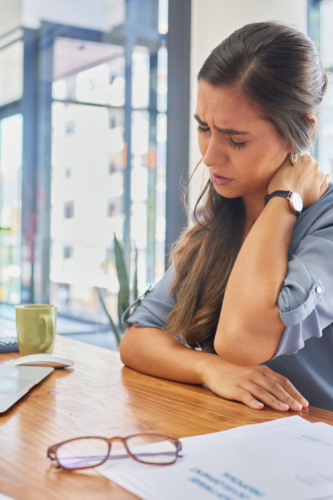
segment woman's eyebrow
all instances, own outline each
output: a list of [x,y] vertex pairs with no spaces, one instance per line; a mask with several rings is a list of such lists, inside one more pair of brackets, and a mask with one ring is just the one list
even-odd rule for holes
[[[250,133],[248,132],[242,131],[238,131],[231,129],[221,129],[215,126],[216,129],[221,132],[230,135],[246,135]],[[194,113],[194,117],[200,125],[207,127],[208,127],[208,124],[202,121],[198,115]]]
[[208,127],[208,124],[202,121],[198,115],[196,114],[194,114],[194,117],[195,119],[200,125]]

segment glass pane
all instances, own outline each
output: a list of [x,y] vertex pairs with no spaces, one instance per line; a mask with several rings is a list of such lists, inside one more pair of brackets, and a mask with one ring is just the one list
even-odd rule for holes
[[329,78],[329,84],[322,108],[319,124],[319,160],[321,168],[327,173],[333,174],[333,143],[332,139],[333,135],[333,99],[332,95],[333,85],[333,33],[332,29],[333,17],[333,1],[326,1],[320,3],[320,14],[319,18],[320,32],[320,54]]
[[133,51],[132,58],[132,106],[134,109],[143,108],[147,108],[149,105],[149,59],[149,50],[145,47],[135,47]]
[[[37,88],[37,95],[43,89],[42,95],[35,96],[40,104],[42,121],[38,125],[38,134],[36,175],[40,191],[47,194],[51,183],[50,218],[50,274],[46,263],[40,268],[34,267],[35,297],[42,297],[58,306],[60,314],[99,323],[97,329],[107,329],[108,319],[100,302],[97,288],[101,288],[108,309],[117,325],[117,296],[119,288],[115,263],[113,235],[122,243],[130,241],[124,252],[131,282],[131,300],[133,295],[134,256],[137,255],[139,292],[143,291],[164,274],[165,213],[165,167],[167,95],[167,63],[168,0],[133,1],[115,0],[104,2],[97,0],[93,8],[75,10],[69,5],[64,9],[62,3],[52,3],[52,8],[41,4],[25,11],[40,38],[50,43],[38,45],[36,57],[40,65],[38,74],[43,80]],[[48,213],[42,211],[43,203],[37,203],[38,211],[35,256],[48,259]],[[49,118],[52,113],[52,135]],[[51,164],[51,180],[47,167]],[[124,221],[127,213],[131,221]]]
[[126,163],[126,150],[124,140],[124,118],[122,109],[108,109],[104,107],[56,102],[52,106],[53,128],[51,205],[51,235],[52,245],[50,267],[52,302],[58,304],[59,312],[70,313],[102,322],[106,320],[105,314],[100,308],[95,286],[109,290],[111,296],[107,301],[116,317],[116,294],[118,290],[118,284],[113,255],[113,232],[122,242],[124,230],[124,167]]
[[[0,123],[1,143],[0,161],[0,224],[8,229],[0,232],[0,301],[15,303],[20,300],[37,300],[57,303],[60,313],[101,323],[96,329],[107,330],[108,320],[99,300],[96,287],[101,288],[108,309],[116,323],[118,284],[113,244],[114,232],[121,243],[130,240],[130,247],[124,250],[131,280],[131,299],[133,295],[134,256],[138,250],[139,292],[143,291],[164,274],[165,210],[165,153],[166,149],[168,0],[113,0],[109,2],[97,1],[78,9],[75,2],[28,2],[23,13],[25,27],[0,38],[0,107],[20,99],[11,112],[16,113],[24,109],[25,135],[22,141],[22,118],[14,120],[16,130],[8,136],[10,121]],[[34,179],[33,184],[24,186],[23,248],[20,248],[21,220],[21,168],[22,142],[24,146],[24,178]],[[35,214],[34,209],[34,193],[38,193]],[[126,225],[125,214],[129,214],[130,220]],[[51,183],[51,200],[47,199]],[[47,260],[50,254],[50,274]]]
[[157,119],[157,155],[156,188],[156,233],[155,237],[156,243],[156,255],[155,272],[156,280],[158,280],[164,275],[165,251],[166,209],[166,151],[167,129],[167,118],[165,114],[158,114]]
[[321,58],[323,63],[326,68],[333,66],[333,33],[332,29],[333,17],[333,1],[326,1],[321,3],[320,8],[320,48]]
[[51,0],[47,1],[41,0],[29,0],[23,2],[23,19],[24,25],[34,28],[39,28],[41,23],[45,20],[55,23],[70,26],[79,27],[92,30],[98,30],[104,32],[109,32],[115,27],[120,25],[124,22],[126,13],[126,0],[95,0],[95,2],[79,0],[79,2],[71,0]]
[[2,48],[0,47],[0,106],[21,99],[23,91],[23,40],[19,40],[11,44]]
[[72,100],[81,102],[117,106],[123,106],[125,101],[125,79],[124,75],[125,69],[124,48],[120,46],[65,38],[57,38],[54,47],[54,80],[52,90],[54,99],[61,100]]
[[329,74],[329,84],[327,92],[327,97],[325,98],[325,102],[323,106],[319,123],[319,162],[322,170],[327,173],[333,174],[333,143],[332,139],[333,135],[333,98],[332,94],[333,86],[333,74]]
[[132,131],[131,135],[132,145],[131,195],[131,240],[134,246],[138,251],[138,272],[139,294],[147,288],[147,240],[148,218],[147,206],[148,192],[148,177],[147,156],[149,149],[149,115],[147,111],[136,111],[132,113]]
[[168,0],[159,0],[159,5],[158,26],[158,30],[160,34],[167,34],[168,30]]
[[[150,88],[149,111],[133,111],[132,116],[131,151],[132,155],[131,196],[131,239],[134,246],[138,251],[138,271],[139,293],[143,292],[149,285],[153,284],[163,276],[165,268],[165,228],[166,224],[165,215],[166,189],[166,144],[167,118],[165,113],[167,109],[167,63],[168,55],[166,46],[164,44],[158,49],[157,54],[150,54],[149,62],[142,57],[149,52],[143,47],[135,47],[132,62],[133,73],[132,92],[132,101],[136,94],[134,89],[137,85],[137,94],[142,96],[147,88],[144,83],[148,78],[142,76],[150,70]],[[142,97],[134,104],[138,107],[148,106],[148,100]],[[161,112],[156,114],[156,110]]]
[[21,189],[22,161],[22,123],[23,121],[21,113],[4,119],[0,123],[0,301],[16,304],[20,302],[21,251]]
[[167,67],[168,61],[168,52],[166,47],[162,46],[158,52],[158,70],[157,77],[158,75],[157,98],[157,108],[159,112],[166,112],[167,108],[167,94],[168,90],[167,81],[168,71]]

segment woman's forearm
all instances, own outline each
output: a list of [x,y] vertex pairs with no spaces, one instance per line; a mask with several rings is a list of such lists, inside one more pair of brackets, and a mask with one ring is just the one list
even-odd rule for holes
[[122,362],[129,367],[146,374],[180,382],[195,384],[204,384],[204,365],[208,363],[217,356],[213,354],[205,353],[190,349],[174,338],[170,336],[165,332],[155,328],[139,328],[130,326],[121,340],[119,349]]
[[272,357],[276,351],[285,328],[280,318],[277,300],[287,273],[288,257],[288,250],[296,218],[290,209],[285,198],[276,197],[271,199],[253,226],[240,251],[231,274],[226,290],[214,344],[217,353],[223,358],[232,363],[247,366],[256,365],[266,361]]
[[297,391],[288,380],[264,366],[248,368],[237,366],[227,362],[217,355],[191,349],[185,346],[177,340],[171,337],[164,331],[153,328],[139,328],[131,326],[125,333],[120,343],[120,354],[122,362],[129,367],[146,374],[174,381],[192,384],[206,384],[210,390],[219,396],[227,399],[241,401],[253,409],[263,409],[263,403],[279,411],[286,411],[290,408],[299,411],[308,404]]

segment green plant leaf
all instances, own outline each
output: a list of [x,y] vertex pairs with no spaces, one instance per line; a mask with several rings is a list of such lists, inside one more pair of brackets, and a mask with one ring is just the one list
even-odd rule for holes
[[117,238],[114,232],[114,239],[115,259],[119,286],[118,301],[118,315],[119,325],[123,332],[124,330],[121,319],[123,314],[129,306],[130,296],[130,290],[129,281],[126,269],[125,261],[123,251]]

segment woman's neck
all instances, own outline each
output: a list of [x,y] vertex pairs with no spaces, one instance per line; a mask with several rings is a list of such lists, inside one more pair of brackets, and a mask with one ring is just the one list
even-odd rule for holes
[[264,199],[267,193],[267,189],[259,192],[247,195],[243,197],[243,199],[245,210],[246,218],[254,221],[258,218],[262,211],[264,207]]
[[243,197],[243,201],[244,203],[246,220],[245,221],[243,237],[243,244],[255,222],[261,213],[264,207],[264,199],[267,193],[267,190],[256,193]]

